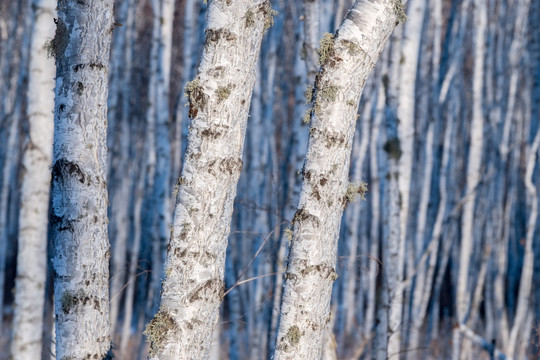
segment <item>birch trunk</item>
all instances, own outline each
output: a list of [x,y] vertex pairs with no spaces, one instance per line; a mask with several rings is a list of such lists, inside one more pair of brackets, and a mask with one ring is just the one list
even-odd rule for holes
[[531,206],[530,214],[527,225],[523,263],[521,273],[517,306],[514,321],[510,334],[509,340],[506,348],[506,352],[509,356],[513,356],[516,350],[519,333],[530,332],[530,328],[525,327],[527,316],[531,309],[531,293],[533,276],[534,262],[533,241],[537,225],[538,211],[538,195],[536,187],[533,181],[533,175],[536,165],[540,140],[540,131],[538,131],[528,153],[525,178],[525,184]]
[[348,183],[348,172],[358,104],[364,84],[398,19],[395,11],[396,3],[392,1],[357,1],[354,5],[335,36],[326,36],[321,43],[320,60],[323,65],[315,83],[315,97],[311,118],[311,125],[308,152],[303,171],[304,178],[298,207],[292,221],[294,230],[288,264],[276,347],[274,358],[316,359],[321,357],[323,338],[330,315],[330,301],[332,284],[337,275],[335,271],[336,262],[337,240],[343,210],[348,200],[363,191],[361,186]]
[[[310,101],[305,98],[306,86],[314,81],[318,65],[316,47],[317,35],[320,30],[319,22],[320,0],[311,1],[306,0],[299,4],[291,4],[293,16],[296,14],[296,10],[302,11],[305,18],[303,26],[299,20],[295,28],[295,35],[298,39],[295,43],[294,76],[297,80],[294,87],[294,95],[295,101],[291,139],[287,154],[292,170],[288,172],[287,191],[282,215],[284,219],[291,219],[295,210],[295,202],[299,199],[301,188],[300,171],[305,160],[306,151],[308,140],[308,123],[310,111],[306,104]],[[288,253],[287,244],[289,240],[286,235],[282,233],[278,254],[276,272],[279,274],[276,279],[273,314],[271,327],[272,335],[271,353],[275,351],[275,347],[283,287],[283,274],[285,270],[285,259]],[[312,30],[316,34],[311,34]]]
[[156,313],[159,303],[159,291],[163,274],[164,252],[169,235],[170,211],[170,151],[169,128],[169,88],[171,61],[172,35],[174,0],[153,0],[155,35],[152,45],[155,49],[155,58],[150,59],[155,65],[155,74],[154,91],[150,92],[155,96],[150,100],[154,108],[153,117],[150,121],[155,122],[155,131],[156,161],[155,176],[153,184],[154,206],[156,219],[153,225],[154,229],[152,239],[152,268],[151,295],[148,299],[152,315]]
[[[343,313],[339,326],[339,333],[341,333],[341,344],[348,336],[352,336],[355,341],[354,331],[358,333],[353,327],[356,319],[358,310],[355,305],[355,299],[357,292],[357,277],[356,268],[361,256],[367,254],[365,252],[359,256],[357,255],[359,244],[367,242],[363,235],[359,230],[361,217],[361,212],[367,212],[363,204],[355,204],[345,213],[345,222],[348,226],[347,235],[345,239],[346,259],[344,259],[344,269],[342,285],[343,289],[342,301]],[[370,115],[373,105],[371,99],[368,99],[361,117],[361,128],[359,132],[361,138],[354,141],[353,153],[356,154],[352,167],[353,177],[357,182],[361,180],[363,165],[369,143],[370,132],[369,127],[371,123]],[[366,261],[371,261],[368,257]]]
[[3,316],[5,292],[5,286],[8,281],[6,268],[10,246],[14,246],[13,240],[18,230],[16,219],[20,213],[14,206],[18,200],[17,185],[17,164],[20,158],[19,138],[21,129],[21,112],[25,89],[25,80],[27,76],[27,66],[30,37],[31,17],[28,13],[31,9],[31,0],[18,2],[13,28],[9,33],[7,44],[8,48],[5,56],[11,66],[5,66],[7,71],[1,73],[3,82],[0,86],[0,128],[4,131],[0,131],[0,140],[2,144],[6,144],[1,153],[2,178],[0,180],[0,288],[0,329],[3,329]]
[[[110,289],[111,303],[110,307],[111,329],[111,336],[114,338],[122,296],[121,292],[126,280],[127,269],[126,262],[127,241],[129,234],[129,213],[133,180],[131,176],[129,167],[131,138],[129,122],[129,76],[132,69],[132,55],[134,26],[135,0],[124,0],[118,8],[117,21],[121,22],[123,26],[114,30],[111,51],[111,62],[110,83],[108,105],[108,122],[109,126],[108,135],[110,162],[109,171],[111,175],[110,198],[111,198],[110,211],[109,235],[112,249]],[[113,162],[115,146],[118,150],[117,163]]]
[[165,271],[166,276],[163,282],[160,309],[145,330],[151,344],[150,357],[158,359],[181,359],[204,358],[208,356],[212,338],[212,331],[216,323],[223,294],[223,282],[227,241],[238,180],[242,166],[242,151],[251,94],[255,80],[255,70],[263,32],[272,23],[272,12],[269,1],[225,0],[216,0],[209,3],[207,19],[206,40],[198,75],[185,89],[190,101],[191,128],[174,218]]
[[[421,353],[415,351],[419,346],[420,342],[421,330],[427,311],[432,288],[438,253],[443,219],[446,207],[446,169],[448,161],[449,128],[445,131],[439,187],[440,201],[431,239],[426,247],[424,239],[428,239],[425,228],[429,226],[428,213],[428,204],[431,199],[430,191],[432,174],[435,158],[433,147],[435,127],[444,131],[443,125],[438,126],[433,122],[429,122],[427,133],[424,183],[422,187],[420,206],[417,225],[416,242],[417,249],[424,252],[419,260],[416,253],[418,274],[413,293],[411,313],[411,327],[409,333],[409,358],[411,359]],[[436,119],[440,118],[439,95],[440,91],[439,80],[441,44],[442,11],[440,0],[433,0],[430,5],[430,17],[433,29],[433,52],[431,62],[432,67],[430,80],[432,93],[430,101],[431,111],[435,113]],[[450,119],[445,119],[444,123],[450,123]]]
[[[471,300],[470,293],[471,289],[470,278],[470,261],[474,245],[474,217],[476,201],[476,190],[481,178],[481,167],[483,144],[484,140],[483,135],[484,114],[483,109],[483,95],[485,36],[487,21],[487,9],[486,0],[474,0],[474,17],[475,29],[474,52],[474,69],[472,85],[473,89],[472,121],[470,127],[470,146],[467,165],[466,188],[467,198],[463,207],[461,235],[461,242],[456,299],[457,317],[458,323],[462,324],[466,322],[469,314]],[[455,338],[453,358],[456,360],[460,358],[456,351],[460,352],[460,336],[456,334]]]
[[56,0],[36,0],[32,5],[33,24],[30,56],[27,112],[29,137],[23,153],[22,164],[21,206],[19,216],[19,243],[17,259],[17,273],[15,299],[15,310],[13,322],[13,338],[10,350],[14,359],[37,359],[41,356],[42,344],[42,332],[35,329],[42,329],[45,297],[47,234],[50,181],[50,169],[52,158],[54,96],[53,92],[55,71],[54,61],[48,57],[45,44],[54,35],[54,21]]
[[[404,244],[404,241],[407,236],[407,229],[410,198],[411,175],[413,167],[414,145],[415,113],[415,106],[416,100],[415,95],[417,70],[419,66],[419,55],[424,19],[426,0],[411,0],[408,4],[408,20],[404,25],[400,61],[400,85],[399,98],[397,110],[397,117],[399,120],[398,131],[402,154],[399,160],[399,189],[401,196],[400,219],[400,242]],[[396,350],[399,351],[399,344]],[[403,249],[404,245],[400,245]]]
[[[6,264],[9,239],[9,215],[9,197],[11,181],[8,180],[12,178],[14,173],[16,156],[12,151],[6,158],[3,164],[2,175],[2,184],[0,190],[0,329],[3,328],[4,290],[6,281]],[[7,149],[13,150],[16,149],[16,141],[19,134],[20,122],[18,117],[12,117],[7,131],[8,133],[5,144]]]
[[[125,297],[124,316],[119,346],[121,356],[127,357],[133,319],[134,302],[139,254],[142,234],[141,227],[141,217],[145,179],[145,172],[141,169],[138,174],[132,170],[129,172],[132,177],[135,177],[133,215],[134,219],[133,241],[129,249],[130,259],[127,275],[127,287]],[[145,137],[145,143],[148,141]]]
[[110,348],[109,319],[108,269],[110,256],[107,235],[106,137],[106,126],[109,52],[113,26],[112,1],[101,0],[92,2],[75,2],[61,1],[58,5],[58,16],[56,34],[52,42],[57,64],[53,165],[52,172],[52,204],[51,219],[54,248],[56,339],[56,359],[105,358]]
[[[378,78],[379,83],[376,87],[377,95],[376,114],[373,122],[370,147],[370,170],[371,174],[370,179],[371,217],[370,241],[368,271],[369,280],[367,292],[367,303],[364,320],[363,329],[363,340],[371,339],[375,329],[375,320],[377,308],[376,296],[377,282],[377,276],[380,264],[377,259],[379,255],[380,241],[381,237],[379,228],[381,209],[381,200],[380,191],[384,176],[383,170],[384,166],[381,166],[381,160],[382,146],[380,133],[382,124],[385,114],[385,90],[382,82],[382,78]],[[383,63],[387,61],[383,58]]]
[[403,303],[403,288],[402,283],[404,272],[404,239],[400,235],[401,230],[400,219],[400,191],[399,187],[400,171],[400,159],[403,153],[399,136],[397,113],[398,97],[400,90],[399,67],[401,30],[399,27],[392,35],[389,63],[384,84],[385,88],[386,107],[385,126],[386,140],[383,147],[386,163],[385,183],[383,203],[383,219],[381,247],[383,271],[384,277],[387,302],[387,348],[386,353],[388,358],[395,356],[399,357],[399,351],[401,340],[401,327]]
[[[186,0],[184,4],[183,35],[182,60],[181,87],[183,89],[192,77],[193,60],[196,52],[196,43],[198,39],[196,35],[197,20],[196,11],[201,4],[195,0]],[[174,114],[175,123],[174,128],[174,138],[172,141],[172,165],[171,174],[175,182],[181,170],[181,162],[183,150],[182,141],[183,136],[184,120],[188,118],[187,101],[181,89],[178,95],[176,100]]]

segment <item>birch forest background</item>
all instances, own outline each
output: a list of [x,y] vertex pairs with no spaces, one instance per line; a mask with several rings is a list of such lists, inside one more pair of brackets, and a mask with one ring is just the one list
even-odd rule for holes
[[[361,66],[374,69],[353,98],[344,97],[340,80],[333,85],[321,85],[330,73],[337,79],[357,79],[337,66],[365,50],[352,41],[343,57],[334,46],[346,31],[363,0],[213,0],[118,0],[112,1],[0,0],[0,359],[82,359],[92,348],[100,358],[139,359],[149,357],[163,359],[286,359],[540,359],[540,225],[538,218],[540,175],[540,0],[409,0],[400,14],[399,0],[373,0],[392,8],[390,38],[363,38],[384,50]],[[218,149],[230,152],[246,132],[230,162],[204,163],[203,192],[192,191],[194,170],[207,156],[192,149],[198,138],[216,140],[229,130],[226,125],[200,128],[211,110],[224,115],[237,108],[248,123]],[[175,288],[188,288],[203,271],[191,270],[175,279],[179,266],[171,259],[176,252],[183,263],[205,251],[205,263],[221,265],[222,284],[214,291],[211,281],[191,292],[190,301],[202,307],[185,312],[209,315],[208,320],[193,320],[183,328],[177,318]],[[329,154],[340,146],[352,156],[333,167],[345,166],[346,183],[331,182],[309,170],[323,163],[305,154],[324,134]],[[358,112],[353,141],[325,134],[321,127],[333,101]],[[291,244],[307,244],[315,235],[302,235],[315,213],[308,204],[322,199],[328,204],[345,204],[328,216],[336,225],[331,232],[319,227],[323,242],[289,251]],[[85,58],[85,46],[80,53],[60,36],[70,30],[100,45],[87,56],[102,56],[105,60],[68,69],[69,56]],[[220,189],[229,189],[219,216],[223,223],[188,223],[192,212],[214,211],[222,204],[208,200]],[[160,346],[174,342],[168,338],[182,338],[190,344],[208,343],[203,355],[167,355]],[[98,134],[94,143],[82,143],[75,128],[61,126],[64,111],[92,112],[79,118],[82,131]],[[69,212],[77,202],[87,204],[78,219],[91,213],[94,224],[78,232],[68,214],[58,215],[59,200]],[[195,253],[192,246],[182,250],[182,240],[198,231],[207,242],[219,230],[220,249],[209,242]],[[211,68],[236,85],[219,86],[206,79],[205,63],[222,59],[225,66]],[[312,302],[329,294],[322,325],[302,320],[318,309]],[[302,274],[328,274],[302,284],[294,271],[299,253],[308,258]],[[93,188],[85,166],[95,159],[99,165]],[[223,41],[245,41],[247,51],[220,47]],[[226,19],[214,14],[228,6],[244,15]],[[59,265],[71,250],[83,265],[64,265]],[[226,32],[213,30],[219,21],[245,29]],[[60,162],[66,147],[81,164]],[[69,27],[73,9],[83,9],[75,17],[85,30]],[[182,201],[190,196],[205,205],[192,210]],[[103,263],[104,272],[87,275],[85,268]],[[85,285],[65,285],[80,272]],[[73,81],[72,100],[62,92]],[[213,99],[204,94],[209,86],[217,88]],[[65,179],[65,172],[79,176],[79,182]],[[198,325],[206,335],[190,335]],[[72,105],[85,96],[93,102]],[[290,324],[289,309],[299,310]],[[87,85],[96,70],[101,77]],[[246,71],[230,73],[229,65]],[[78,323],[85,315],[92,325]],[[100,325],[106,332],[91,335]],[[102,236],[103,242],[84,242]]]

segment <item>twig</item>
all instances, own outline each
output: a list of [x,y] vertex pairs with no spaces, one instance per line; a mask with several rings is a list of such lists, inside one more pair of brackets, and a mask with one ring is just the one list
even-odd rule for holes
[[236,287],[240,285],[244,284],[251,281],[259,279],[264,277],[273,276],[281,273],[277,272],[274,272],[274,273],[260,275],[252,278],[246,279],[241,281],[237,281],[234,285],[225,292],[223,296],[225,296]]

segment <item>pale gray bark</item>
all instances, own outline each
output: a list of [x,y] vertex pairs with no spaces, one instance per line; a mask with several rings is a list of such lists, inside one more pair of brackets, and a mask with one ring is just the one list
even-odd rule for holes
[[[365,253],[358,255],[359,242],[363,243],[367,242],[360,230],[361,211],[365,212],[366,210],[363,204],[357,203],[350,207],[345,215],[345,222],[349,227],[346,231],[347,235],[345,239],[346,257],[344,260],[343,286],[342,305],[345,313],[343,319],[339,325],[341,328],[339,331],[343,337],[357,333],[357,329],[354,329],[355,319],[357,315],[358,309],[356,308],[357,278],[356,270],[357,264],[363,260],[369,262],[370,260]],[[370,134],[369,127],[371,123],[369,114],[373,108],[372,100],[368,99],[360,116],[361,128],[359,132],[361,137],[354,142],[353,153],[358,155],[353,160],[352,179],[355,181],[362,181],[362,171],[370,139]]]
[[54,21],[56,0],[37,0],[32,3],[33,28],[30,53],[27,116],[28,116],[29,136],[22,157],[22,169],[21,199],[19,218],[19,240],[17,262],[17,274],[15,294],[15,309],[13,323],[13,334],[11,346],[11,355],[17,359],[37,359],[41,356],[42,346],[42,332],[35,330],[43,327],[43,310],[45,298],[47,235],[51,161],[52,157],[54,91],[55,61],[47,56],[46,43],[54,35]]
[[53,164],[52,173],[52,201],[51,220],[54,249],[56,336],[56,359],[72,359],[105,358],[110,348],[109,319],[109,245],[107,237],[106,128],[109,53],[113,24],[112,1],[102,0],[90,2],[61,1],[58,5],[58,15],[56,35],[52,42],[57,65]]
[[[119,347],[121,356],[127,357],[128,351],[128,345],[131,337],[132,329],[134,303],[137,271],[139,259],[139,254],[141,243],[142,232],[141,227],[141,216],[144,193],[145,177],[144,166],[136,175],[135,171],[131,171],[134,177],[136,176],[135,183],[134,206],[133,213],[134,219],[133,242],[128,251],[129,255],[129,265],[127,273],[127,282],[125,298],[124,315],[120,337]],[[148,145],[147,135],[145,138],[145,149]]]
[[510,331],[510,337],[506,349],[506,353],[513,356],[516,351],[518,337],[520,333],[530,332],[530,328],[525,326],[527,319],[527,314],[530,314],[531,306],[531,291],[532,287],[534,263],[533,242],[537,224],[538,212],[538,196],[537,189],[533,181],[533,174],[537,163],[538,151],[540,144],[540,131],[537,132],[533,142],[528,151],[525,179],[525,183],[530,203],[530,213],[527,224],[523,264],[522,266],[517,306],[513,325]]
[[31,0],[17,2],[14,19],[11,22],[13,28],[7,32],[8,36],[6,46],[8,50],[1,54],[0,58],[7,60],[1,73],[2,77],[0,85],[0,132],[0,142],[6,145],[2,146],[0,163],[2,174],[0,181],[0,311],[0,329],[3,329],[3,315],[5,295],[5,286],[8,282],[6,268],[10,246],[15,246],[13,239],[18,231],[16,219],[20,211],[14,207],[18,198],[17,185],[18,170],[17,165],[20,158],[21,147],[19,145],[19,137],[21,132],[22,118],[22,106],[25,89],[25,80],[27,76],[27,69],[28,53],[30,49],[31,21],[32,17],[28,13],[31,8]]
[[[400,89],[398,93],[397,116],[399,120],[398,129],[399,138],[402,154],[399,160],[399,189],[401,197],[400,216],[400,248],[405,249],[404,241],[407,237],[409,212],[411,177],[413,167],[414,145],[415,115],[415,96],[417,71],[419,66],[421,36],[423,28],[426,0],[409,0],[408,5],[408,18],[403,27],[403,38],[399,57],[400,71]],[[400,351],[398,342],[388,345],[395,348],[396,352]],[[404,257],[398,261],[404,263]],[[396,334],[396,338],[400,338],[400,334]],[[396,322],[402,321],[396,318]]]
[[[185,0],[184,5],[183,34],[182,61],[181,86],[181,90],[178,95],[176,100],[174,112],[174,137],[171,144],[172,149],[171,170],[171,174],[175,182],[181,170],[183,142],[183,133],[184,121],[188,119],[188,101],[184,94],[183,90],[193,75],[194,61],[193,61],[196,56],[197,42],[199,38],[196,31],[198,17],[195,15],[201,5],[201,1],[191,0]],[[170,201],[171,209],[174,205],[174,201]]]
[[[371,220],[370,239],[371,237],[369,252],[370,256],[368,268],[369,282],[368,287],[366,313],[364,319],[363,332],[365,340],[372,338],[375,328],[375,322],[377,307],[376,297],[377,285],[377,279],[380,269],[380,263],[378,259],[380,239],[379,223],[381,218],[381,198],[380,193],[384,176],[381,155],[382,151],[381,130],[382,123],[385,116],[385,91],[381,77],[377,86],[377,101],[375,118],[372,129],[370,148],[370,163],[371,175],[369,183],[369,188],[371,203]],[[381,62],[386,63],[384,55]],[[385,340],[387,335],[384,335]]]
[[150,108],[154,109],[148,113],[148,121],[155,123],[155,144],[156,158],[153,197],[155,217],[152,234],[152,270],[151,291],[148,300],[151,313],[155,314],[159,305],[159,291],[163,274],[163,263],[165,259],[165,250],[169,234],[169,226],[171,218],[170,209],[170,168],[169,111],[169,88],[171,61],[172,35],[174,0],[153,0],[152,4],[154,19],[154,37],[152,43],[152,54],[156,57],[151,58],[151,68],[155,68],[155,74],[150,75],[156,79],[149,84],[154,87],[148,92],[154,96],[150,100]]
[[304,178],[298,207],[293,219],[293,233],[286,277],[277,342],[274,359],[316,359],[321,356],[323,335],[330,317],[330,301],[332,284],[337,275],[335,271],[338,234],[343,210],[349,198],[362,191],[359,186],[348,183],[348,172],[358,104],[364,84],[396,23],[395,3],[391,1],[357,1],[334,37],[325,36],[319,51],[323,65],[315,83],[314,105],[312,110],[309,146],[303,173]]
[[[460,254],[458,279],[456,297],[457,321],[461,324],[465,323],[469,315],[471,300],[470,294],[472,289],[470,274],[470,261],[475,242],[474,229],[476,198],[477,187],[481,179],[481,165],[484,140],[483,131],[484,122],[483,97],[485,35],[487,20],[487,9],[486,0],[474,0],[474,21],[475,25],[474,58],[473,93],[472,116],[470,128],[470,146],[467,165],[466,189],[467,197],[463,206]],[[460,358],[460,337],[458,333],[454,338],[454,351],[453,358],[456,360]]]
[[[129,164],[130,156],[131,133],[129,123],[129,75],[132,70],[132,55],[134,26],[135,0],[123,0],[117,10],[118,14],[115,20],[123,25],[116,27],[113,36],[110,65],[111,69],[109,80],[110,84],[108,104],[108,143],[110,158],[110,171],[117,176],[112,175],[110,191],[111,204],[110,211],[109,235],[112,247],[111,264],[110,294],[111,300],[110,310],[111,326],[111,334],[114,340],[122,296],[122,289],[126,281],[127,268],[126,261],[127,242],[129,234],[129,208],[133,179],[129,174],[131,173]],[[116,154],[117,162],[113,160],[115,148],[119,152]]]
[[381,248],[383,280],[386,284],[382,287],[389,293],[385,296],[388,300],[386,305],[387,317],[387,344],[386,354],[388,358],[395,357],[399,358],[399,351],[401,340],[401,335],[403,300],[403,286],[402,282],[404,273],[404,239],[400,234],[401,230],[400,215],[400,159],[403,153],[399,136],[397,112],[398,98],[400,87],[399,69],[401,28],[397,28],[392,35],[388,67],[384,85],[386,102],[385,126],[386,140],[383,147],[386,162],[385,171],[385,184],[383,196],[383,216]]
[[163,282],[160,309],[145,330],[151,344],[151,357],[161,359],[178,359],[207,358],[211,343],[213,327],[217,323],[219,306],[223,295],[223,281],[225,266],[225,255],[236,188],[242,165],[242,151],[251,94],[255,80],[255,70],[263,32],[272,23],[272,12],[269,1],[225,0],[217,0],[209,2],[207,19],[206,40],[198,75],[185,89],[190,101],[191,128],[174,218],[165,271],[166,276]]

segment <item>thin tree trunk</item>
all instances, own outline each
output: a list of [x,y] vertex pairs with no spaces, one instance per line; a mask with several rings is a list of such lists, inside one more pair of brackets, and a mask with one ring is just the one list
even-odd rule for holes
[[153,97],[150,101],[154,104],[154,118],[148,120],[155,122],[156,165],[153,186],[153,199],[156,219],[153,224],[152,239],[152,270],[151,290],[148,300],[151,316],[155,314],[159,306],[159,291],[163,274],[163,263],[165,259],[165,251],[169,233],[169,226],[171,218],[170,209],[170,168],[169,111],[169,88],[171,61],[172,37],[174,6],[174,0],[153,0],[154,18],[156,36],[153,40],[152,46],[156,47],[155,52],[156,57],[150,60],[155,63],[156,77],[154,85]]
[[23,153],[22,162],[24,169],[22,173],[21,200],[19,219],[19,243],[17,259],[17,273],[15,297],[15,310],[13,322],[13,336],[11,346],[11,355],[17,359],[37,359],[41,357],[42,345],[42,332],[35,329],[42,329],[45,298],[47,234],[50,181],[50,169],[52,158],[54,93],[53,94],[55,70],[54,60],[48,57],[45,44],[54,35],[54,21],[56,0],[36,0],[32,5],[33,24],[29,66],[28,103],[27,111],[29,131],[29,137]]
[[133,179],[129,175],[130,145],[129,108],[130,93],[129,86],[129,76],[132,70],[132,58],[134,23],[134,15],[136,7],[135,0],[124,0],[118,10],[119,14],[117,20],[124,25],[114,31],[111,52],[111,61],[110,88],[108,106],[108,115],[109,129],[108,133],[109,147],[109,153],[114,153],[114,147],[118,148],[118,161],[115,165],[111,158],[109,171],[117,176],[111,176],[110,199],[111,197],[109,232],[112,247],[110,291],[111,301],[110,313],[111,321],[111,335],[114,341],[122,296],[121,297],[122,288],[125,284],[127,272],[126,256],[129,231],[129,208]]
[[538,195],[536,187],[533,181],[533,174],[535,169],[540,143],[540,131],[538,131],[528,153],[525,178],[525,184],[531,208],[527,226],[525,243],[524,256],[519,287],[518,301],[513,325],[510,331],[510,337],[506,349],[506,353],[511,356],[516,352],[516,347],[519,334],[531,330],[524,326],[531,309],[531,297],[530,297],[532,286],[534,263],[533,241],[535,234],[538,215]]
[[[465,323],[469,315],[471,300],[470,293],[471,289],[470,278],[470,261],[475,242],[474,231],[474,217],[476,202],[476,189],[481,179],[481,168],[483,144],[483,126],[484,122],[483,101],[485,34],[487,22],[487,7],[486,0],[474,0],[474,9],[475,36],[474,45],[474,69],[472,85],[473,89],[472,121],[470,128],[470,146],[468,158],[466,188],[467,198],[463,207],[459,268],[456,299],[457,321],[461,324]],[[461,351],[459,331],[454,337],[454,350],[453,359],[457,360]]]
[[[198,37],[196,32],[197,24],[197,18],[196,13],[200,5],[200,1],[192,0],[186,0],[184,4],[183,35],[182,57],[181,90],[178,95],[175,103],[174,116],[174,138],[172,141],[172,165],[171,174],[175,182],[180,174],[183,149],[183,138],[184,120],[188,118],[188,108],[187,110],[188,101],[184,94],[183,90],[188,82],[192,78],[194,58],[196,58]],[[173,200],[170,205],[174,206]]]
[[[5,130],[0,132],[0,142],[7,145],[2,146],[1,158],[2,174],[0,181],[0,329],[3,329],[3,315],[6,279],[7,271],[6,267],[10,245],[15,246],[13,240],[18,232],[17,221],[20,212],[16,207],[18,196],[17,192],[18,184],[18,164],[21,152],[19,141],[22,120],[21,118],[27,72],[28,53],[30,49],[31,17],[28,13],[31,9],[31,0],[19,2],[16,16],[20,18],[13,22],[13,30],[9,32],[7,58],[11,66],[5,66],[7,71],[1,75],[5,82],[1,84],[0,93],[0,127]],[[19,65],[18,69],[15,64]]]
[[385,288],[387,295],[387,347],[386,354],[388,358],[395,356],[399,357],[400,340],[403,303],[403,288],[402,283],[404,272],[404,239],[400,235],[401,230],[400,219],[400,192],[399,185],[400,159],[402,155],[401,143],[399,137],[397,113],[398,97],[400,92],[399,63],[401,48],[401,28],[398,28],[392,35],[391,47],[389,57],[389,63],[384,83],[386,103],[385,126],[386,141],[383,146],[386,162],[385,185],[383,197],[383,219],[381,249],[382,257],[382,270],[384,274]]

